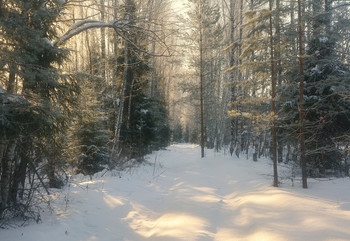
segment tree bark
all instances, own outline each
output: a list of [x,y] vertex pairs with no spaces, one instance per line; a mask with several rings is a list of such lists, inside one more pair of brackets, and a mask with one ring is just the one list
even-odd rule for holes
[[132,106],[132,101],[133,91],[135,79],[133,75],[134,74],[130,74],[132,75],[132,79],[130,87],[128,103],[128,112],[126,128],[129,129],[130,127],[131,111],[132,108],[131,104]]
[[307,175],[306,168],[305,147],[304,126],[304,101],[303,97],[304,91],[303,92],[304,86],[304,78],[303,57],[303,51],[302,36],[303,38],[302,29],[302,25],[301,4],[301,0],[298,0],[298,33],[299,61],[299,79],[300,77],[299,86],[299,117],[300,139],[300,148],[302,175],[302,182],[303,188],[307,188]]
[[[106,37],[105,28],[102,28],[100,29],[101,33],[101,70],[101,76],[104,82],[105,80],[106,82]],[[105,9],[104,0],[100,0],[100,5],[101,21],[104,22],[105,22]]]
[[[120,108],[120,100],[118,100],[117,91],[117,87],[118,67],[118,36],[116,32],[114,32],[114,55],[113,70],[112,87],[112,91],[114,110],[114,118],[115,124],[114,122],[115,133],[111,156],[110,159],[114,155],[113,151],[115,147],[117,139],[116,132],[117,134],[117,129],[119,126],[118,121],[119,115],[118,108]],[[117,19],[118,12],[117,10],[118,4],[118,0],[113,1],[114,14],[114,18]]]
[[15,163],[13,177],[12,184],[11,182],[10,201],[15,204],[16,204],[18,200],[17,199],[18,197],[22,198],[23,196],[23,191],[25,183],[24,184],[25,180],[27,168],[27,161],[24,159],[20,158],[19,157]]
[[[232,157],[232,155],[237,143],[236,138],[237,140],[237,134],[236,136],[237,130],[237,117],[232,117],[230,123],[230,153]],[[234,44],[235,38],[234,39],[235,28],[235,20],[234,16],[235,6],[235,2],[234,0],[230,0],[230,10],[229,8],[230,14],[230,42]],[[237,90],[234,83],[235,76],[235,72],[233,70],[230,75],[230,81],[232,82],[231,93],[231,101],[233,104],[236,100]],[[235,48],[232,47],[229,53],[230,68],[231,66],[232,68],[235,64],[235,57],[234,59],[235,52]],[[233,108],[236,108],[236,105],[233,105]]]
[[[280,7],[280,0],[276,0],[276,44],[275,42],[276,50],[276,54],[275,54],[277,62],[277,83],[280,88],[282,84],[282,57],[281,40],[281,36]],[[277,134],[277,153],[278,163],[284,162],[283,161],[283,144],[282,138],[280,133]],[[280,106],[277,102],[277,111],[279,110]]]
[[205,145],[204,126],[204,99],[203,95],[204,97],[203,68],[203,35],[202,16],[202,3],[201,1],[199,2],[200,6],[199,5],[200,13],[200,17],[199,36],[199,42],[200,62],[200,123],[200,129],[201,141],[200,139],[201,147],[201,156],[203,159],[205,155],[204,150]]
[[278,163],[282,163],[283,161],[283,147],[281,139],[281,137],[279,136],[277,144],[278,147],[277,150]]
[[155,41],[152,41],[152,55],[153,53],[152,60],[152,65],[153,69],[152,70],[152,74],[150,84],[150,92],[149,90],[150,94],[150,97],[153,98],[155,93],[154,94],[156,83],[156,66],[155,53],[156,50]]
[[270,11],[269,22],[270,28],[269,26],[270,44],[270,61],[271,65],[270,69],[271,73],[271,95],[272,99],[271,103],[272,117],[272,135],[273,141],[272,139],[273,144],[272,149],[273,147],[273,172],[274,180],[273,185],[274,187],[278,187],[278,182],[277,161],[277,145],[276,124],[276,119],[275,114],[276,116],[275,103],[276,94],[275,91],[276,86],[275,75],[274,50],[273,31],[272,10],[272,0],[269,0],[269,7]]
[[15,93],[16,77],[16,64],[12,62],[10,63],[9,64],[9,80],[7,86],[7,93],[11,94]]
[[14,162],[15,156],[15,151],[17,144],[16,140],[10,140],[8,143],[6,150],[3,157],[1,161],[1,185],[0,183],[1,191],[1,198],[0,217],[2,213],[6,208],[7,208],[9,200],[10,194],[10,189],[11,171],[11,167]]
[[125,94],[127,82],[127,77],[129,65],[129,48],[128,43],[129,42],[125,41],[125,52],[124,67],[123,80],[121,93],[120,97],[120,101],[119,112],[117,120],[115,126],[114,143],[111,154],[111,157],[113,161],[117,161],[118,160],[115,160],[119,158],[120,150],[120,132],[122,124],[125,100]]

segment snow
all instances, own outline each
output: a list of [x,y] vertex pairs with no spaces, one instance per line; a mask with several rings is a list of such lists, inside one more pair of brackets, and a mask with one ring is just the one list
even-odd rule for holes
[[284,104],[284,106],[291,107],[295,104],[294,103],[293,101],[286,101]]
[[321,43],[327,43],[328,41],[328,37],[320,37],[319,40]]
[[254,161],[235,158],[223,153],[215,153],[207,149],[205,159],[200,159],[200,149],[197,145],[178,144],[148,156],[149,164],[123,172],[121,178],[115,173],[108,173],[102,177],[98,174],[91,180],[81,176],[74,177],[72,184],[63,191],[52,194],[53,213],[46,212],[41,215],[42,223],[31,223],[25,227],[4,230],[0,230],[0,240],[7,241],[48,241],[97,241],[139,241],[143,240],[160,241],[235,241],[240,240],[255,241],[313,241],[350,240],[350,211],[349,178],[317,180],[309,179],[309,189],[302,189],[298,179],[291,183],[288,169],[280,167],[282,184],[280,188],[272,187],[272,170],[271,161],[267,160]]
[[96,28],[107,28],[105,27],[112,28],[123,28],[123,26],[129,24],[129,20],[117,21],[119,20],[113,20],[106,23],[101,21],[90,19],[86,19],[78,22],[72,25],[67,32],[63,35],[58,37],[58,40],[53,43],[54,46],[60,45],[74,36],[80,33],[89,29]]
[[59,5],[64,5],[66,2],[66,0],[56,0],[56,3]]
[[2,88],[4,87],[0,86],[0,94],[6,94],[6,91]]
[[322,72],[319,67],[319,65],[316,65],[315,67],[310,70],[312,75],[315,74],[322,74]]
[[54,46],[52,42],[47,38],[46,37],[42,39],[44,43],[50,45],[52,48]]

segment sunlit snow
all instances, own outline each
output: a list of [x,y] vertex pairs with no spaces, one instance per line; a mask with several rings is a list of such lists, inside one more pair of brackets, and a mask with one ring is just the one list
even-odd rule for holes
[[217,153],[207,151],[205,159],[200,159],[200,148],[195,145],[172,145],[166,150],[154,153],[148,157],[149,164],[122,173],[122,177],[113,173],[97,174],[91,181],[88,177],[76,176],[69,187],[60,192],[54,192],[52,199],[53,213],[42,211],[42,222],[38,224],[34,222],[24,227],[4,230],[0,230],[0,241],[60,241],[64,240],[75,241],[139,241],[143,240],[158,241],[244,241],[311,241],[350,240],[350,179],[309,179],[309,189],[302,189],[299,178],[295,178],[292,186],[288,169],[280,168],[281,187],[277,188],[272,187],[272,169],[270,160],[261,160],[257,162],[231,157],[227,152]]

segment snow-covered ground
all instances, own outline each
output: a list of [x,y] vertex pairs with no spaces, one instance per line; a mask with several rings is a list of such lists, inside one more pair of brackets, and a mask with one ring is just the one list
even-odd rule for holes
[[[205,159],[200,158],[200,151],[197,146],[181,144],[169,147],[166,151],[155,152],[147,158],[152,165],[146,165],[123,174],[121,178],[117,175],[96,176],[91,182],[89,178],[75,177],[71,185],[53,197],[52,205],[54,209],[53,213],[46,212],[41,215],[42,223],[32,223],[24,227],[4,230],[0,230],[0,241],[69,241],[139,241],[143,240],[166,241],[204,241],[208,240],[223,241],[253,240],[260,241],[331,241],[350,240],[350,178],[327,180],[309,180],[309,189],[303,190],[298,180],[292,185],[289,179],[285,178],[280,188],[272,188],[272,171],[271,162],[264,160],[255,163],[244,158],[240,159],[208,151]],[[287,177],[288,172],[281,175]]]

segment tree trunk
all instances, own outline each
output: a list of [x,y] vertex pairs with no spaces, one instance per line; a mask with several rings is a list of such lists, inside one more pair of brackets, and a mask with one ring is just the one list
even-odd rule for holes
[[7,161],[5,157],[8,141],[4,140],[7,138],[5,136],[1,136],[0,143],[0,169],[1,173],[0,186],[0,192],[1,196],[0,205],[0,218],[2,215],[3,210],[7,207],[6,206],[7,201],[6,196],[8,191],[7,189],[7,185],[9,173],[9,169]]
[[[232,157],[233,152],[236,147],[237,141],[235,141],[237,137],[236,134],[237,130],[236,121],[237,117],[232,117],[230,123],[230,153]],[[229,8],[230,16],[230,43],[234,43],[235,39],[234,37],[235,29],[235,20],[234,16],[235,6],[235,2],[234,0],[230,0],[230,10]],[[236,90],[237,92],[235,85],[235,71],[230,72],[230,82],[232,82],[231,91],[231,101],[233,104],[236,100]],[[231,47],[229,54],[230,67],[233,67],[235,64],[235,48]],[[237,105],[233,105],[233,109],[235,109]]]
[[300,139],[300,147],[302,175],[302,182],[303,188],[307,188],[307,174],[306,169],[305,148],[304,127],[304,102],[303,98],[304,90],[303,92],[304,86],[304,79],[303,58],[303,51],[302,36],[303,38],[302,30],[302,26],[301,5],[301,0],[298,0],[298,35],[299,57],[299,76],[300,80],[299,85],[299,117]]
[[9,80],[7,86],[7,93],[11,94],[15,93],[16,79],[16,72],[17,68],[15,63],[11,62],[10,64],[9,62]]
[[[1,161],[1,185],[0,183],[1,189],[1,200],[0,215],[1,217],[2,213],[7,207],[9,201],[10,195],[10,190],[11,170],[12,164],[14,163],[15,155],[15,150],[17,145],[16,140],[13,140],[13,139],[8,142],[7,147],[4,153],[4,155]],[[3,142],[2,145],[4,144]]]
[[278,187],[278,182],[277,161],[277,146],[276,125],[276,120],[275,113],[276,115],[275,104],[275,99],[276,95],[275,91],[276,85],[275,80],[275,76],[274,55],[274,50],[273,31],[272,10],[272,0],[269,0],[269,6],[270,12],[269,21],[270,49],[270,54],[271,70],[270,68],[271,74],[271,95],[272,99],[271,103],[272,117],[272,129],[273,147],[272,145],[273,151],[273,172],[274,180],[273,185],[274,187]]
[[14,169],[13,178],[11,185],[11,188],[10,201],[15,204],[18,202],[17,197],[23,198],[23,191],[24,187],[27,168],[27,163],[25,159],[20,158],[16,161]]
[[[221,59],[219,59],[218,65],[219,73],[217,86],[216,103],[216,113],[217,113],[216,117],[216,121],[215,126],[216,124],[215,131],[215,148],[216,152],[218,152],[222,145],[221,138],[222,133],[224,133],[221,128],[222,128],[223,116],[224,115],[221,111],[221,109],[220,107],[223,103],[223,101],[220,101],[221,89],[222,76],[221,73]],[[223,95],[222,98],[223,99],[224,99]]]
[[119,112],[117,120],[115,126],[114,140],[114,144],[112,150],[111,157],[113,161],[117,161],[118,160],[115,160],[119,158],[120,150],[120,132],[122,124],[123,118],[125,99],[125,94],[127,82],[127,78],[129,65],[129,50],[128,41],[125,41],[125,52],[124,67],[123,80],[121,93],[120,97],[120,101]]
[[132,106],[131,107],[132,101],[133,91],[135,79],[133,75],[132,77],[132,80],[129,93],[128,108],[128,112],[127,121],[126,128],[129,129],[130,127],[131,112]]
[[288,164],[290,160],[291,150],[291,145],[289,144],[287,144],[287,149],[286,158],[285,159]]
[[65,184],[63,182],[57,174],[59,165],[60,165],[58,160],[57,145],[56,141],[53,136],[52,139],[49,144],[48,142],[46,146],[50,146],[51,152],[48,157],[47,169],[48,173],[47,173],[49,181],[49,188],[63,188],[61,187]]
[[[291,8],[290,17],[290,24],[293,32],[294,30],[295,32],[295,11],[294,13],[295,9],[294,10],[295,6],[295,2],[294,1],[290,1],[290,10]],[[291,38],[293,38],[291,47],[292,47],[292,51],[295,52],[297,51],[297,42],[296,42],[294,37]]]
[[254,138],[253,146],[254,146],[253,161],[257,162],[258,161],[259,145],[259,138],[260,137],[256,136]]
[[249,157],[249,150],[251,138],[251,131],[249,127],[247,134],[245,135],[247,136],[246,139],[246,147],[245,145],[247,160]]
[[[118,99],[117,92],[117,87],[118,67],[118,59],[117,61],[118,55],[118,36],[116,32],[114,32],[114,57],[115,59],[113,63],[113,70],[112,87],[112,91],[114,111],[114,129],[115,127],[114,141],[110,158],[113,158],[115,154],[113,151],[114,149],[117,145],[117,139],[120,137],[117,137],[117,130],[119,127],[118,121],[119,115],[118,108],[120,108],[120,99]],[[117,14],[118,14],[117,10],[118,4],[118,0],[115,0],[113,4],[114,12],[114,19],[117,19]]]
[[[102,28],[100,29],[101,33],[101,71],[101,76],[104,82],[105,80],[106,82],[106,37],[105,28]],[[104,0],[100,0],[100,5],[101,21],[104,22],[105,22],[105,5]]]
[[278,157],[278,163],[282,163],[283,161],[283,147],[282,143],[281,138],[279,138],[278,143],[277,155]]
[[262,134],[259,135],[259,139],[258,154],[258,158],[261,158],[262,154],[263,156],[264,141],[264,135]]
[[199,38],[199,42],[200,62],[200,123],[200,130],[201,140],[200,139],[201,146],[201,156],[203,159],[205,155],[204,152],[205,139],[204,128],[204,102],[203,104],[204,99],[203,94],[204,96],[203,69],[203,39],[202,12],[202,4],[203,3],[199,2],[200,6],[200,15]]
[[154,94],[156,83],[156,75],[157,77],[156,71],[156,67],[155,52],[156,48],[155,43],[155,41],[152,41],[152,55],[153,53],[152,60],[152,74],[150,84],[150,89],[149,93],[150,91],[150,96],[151,98],[154,97],[155,93]]
[[[281,88],[282,84],[282,57],[281,40],[280,11],[280,0],[276,0],[276,44],[275,42],[276,48],[276,54],[275,54],[277,62],[277,83],[279,88]],[[280,163],[283,162],[283,144],[282,138],[280,132],[277,135],[277,153],[278,162]],[[277,108],[276,106],[277,111],[278,111],[280,107],[280,103],[277,103]]]
[[276,0],[276,38],[275,42],[276,48],[276,52],[275,56],[277,61],[277,82],[278,86],[281,86],[282,82],[282,57],[281,40],[281,36],[280,17],[280,0]]

